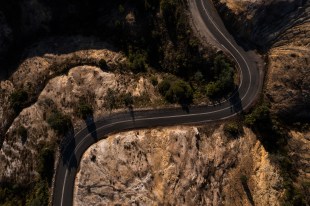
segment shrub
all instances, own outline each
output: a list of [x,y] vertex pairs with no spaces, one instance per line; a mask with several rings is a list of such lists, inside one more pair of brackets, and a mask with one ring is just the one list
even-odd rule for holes
[[138,51],[133,52],[132,50],[129,50],[129,63],[128,65],[130,70],[134,72],[134,73],[145,72],[146,70],[146,64],[147,58],[145,53]]
[[105,59],[100,59],[98,65],[102,70],[107,68],[107,61],[106,63]]
[[239,126],[239,124],[235,122],[230,122],[232,123],[225,124],[224,129],[225,136],[226,135],[231,137],[235,137],[242,132],[242,128],[240,124]]
[[54,165],[54,150],[51,148],[47,147],[43,149],[39,152],[39,154],[38,171],[42,180],[46,180],[50,185],[51,182],[53,177]]
[[93,110],[92,106],[86,103],[82,102],[80,102],[77,108],[77,115],[81,118],[85,119],[89,116],[93,115]]
[[157,86],[158,84],[158,82],[157,77],[153,76],[151,78],[151,82],[153,86]]
[[169,90],[171,85],[170,86],[170,81],[169,81],[166,79],[165,79],[158,85],[158,89],[161,95],[165,96],[166,92]]
[[19,128],[18,126],[17,133],[20,137],[23,143],[24,142],[25,142],[28,136],[28,134],[27,130],[24,126],[20,126]]
[[53,111],[47,120],[47,121],[51,128],[55,130],[60,134],[64,134],[68,131],[71,126],[71,121],[69,117],[63,114],[56,110],[57,111]]
[[15,91],[11,94],[9,100],[10,98],[10,104],[12,108],[13,108],[16,113],[19,113],[23,108],[28,99],[28,93],[26,91],[22,90],[18,90],[16,91]]
[[269,120],[269,107],[265,104],[262,105],[257,107],[249,114],[245,116],[245,123],[249,126],[253,126],[259,122],[260,121],[265,122],[263,121]]
[[116,107],[116,92],[110,88],[109,87],[106,95],[104,98],[104,106],[110,111]]
[[182,103],[189,103],[192,101],[193,95],[193,91],[189,84],[182,80],[168,81],[170,80],[165,79],[160,83],[158,87],[159,91],[164,97],[168,102],[173,103],[177,103],[175,102]]
[[246,175],[242,174],[240,177],[240,180],[242,184],[247,184],[248,179]]
[[213,76],[213,80],[206,86],[206,93],[208,97],[213,98],[218,97],[230,91],[235,88],[234,83],[234,71],[233,69],[227,61],[222,55],[218,55],[214,60],[213,65],[214,65],[211,70],[212,76]]
[[124,100],[124,102],[125,106],[129,107],[130,106],[134,103],[133,100],[132,94],[130,93],[126,93],[123,100]]

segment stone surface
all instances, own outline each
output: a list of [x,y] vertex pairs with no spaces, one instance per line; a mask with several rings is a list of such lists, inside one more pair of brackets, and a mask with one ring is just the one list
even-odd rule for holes
[[[209,126],[203,127],[179,127],[132,131],[113,135],[90,147],[86,152],[81,160],[80,169],[76,179],[74,205],[113,205],[117,204],[130,205],[250,205],[249,198],[252,198],[256,205],[279,205],[279,199],[281,195],[281,188],[276,188],[281,182],[281,178],[277,169],[271,164],[268,154],[250,130],[245,128],[243,136],[237,139],[227,139],[223,133],[222,128],[217,126],[214,132],[208,132]],[[245,175],[248,179],[247,184],[251,194],[247,195],[240,179],[241,175]]]

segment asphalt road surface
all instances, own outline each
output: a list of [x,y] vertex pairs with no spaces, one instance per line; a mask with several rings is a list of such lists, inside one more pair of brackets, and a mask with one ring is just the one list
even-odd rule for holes
[[113,115],[108,117],[104,117],[95,122],[91,123],[85,128],[75,134],[66,145],[61,157],[56,171],[56,175],[53,192],[53,205],[60,206],[69,206],[73,204],[73,196],[75,180],[81,158],[83,154],[91,145],[104,138],[109,134],[127,130],[142,128],[150,128],[158,126],[166,126],[186,124],[196,124],[210,122],[229,118],[250,107],[258,96],[262,87],[263,76],[252,57],[240,47],[236,43],[232,37],[225,28],[212,3],[208,0],[192,0],[191,5],[191,10],[192,16],[201,18],[203,24],[199,27],[206,27],[211,33],[222,49],[229,53],[234,58],[238,65],[240,70],[240,84],[238,90],[229,98],[225,101],[216,104],[196,107],[152,110],[142,111],[130,111]]

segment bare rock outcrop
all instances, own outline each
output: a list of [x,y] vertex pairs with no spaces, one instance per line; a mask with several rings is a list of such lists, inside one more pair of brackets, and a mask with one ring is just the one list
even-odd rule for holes
[[279,205],[279,200],[281,196],[281,179],[278,169],[271,164],[268,154],[250,130],[245,128],[243,136],[237,139],[230,139],[224,136],[221,126],[212,132],[206,127],[179,127],[132,131],[113,135],[90,147],[86,152],[81,160],[80,169],[76,179],[74,202],[75,206],[88,204],[95,205],[135,204],[144,205],[251,205],[254,201],[256,205]]
[[[109,110],[106,106],[106,98],[109,88],[115,92],[116,98],[127,93],[132,93],[133,98],[141,98],[150,105],[152,101],[157,101],[161,98],[150,81],[146,76],[134,75],[129,73],[125,75],[114,70],[127,60],[121,53],[105,48],[105,43],[81,37],[73,37],[71,38],[47,40],[37,44],[35,48],[30,50],[29,56],[19,67],[9,80],[4,81],[0,81],[0,129],[4,131],[3,135],[0,134],[1,143],[0,156],[0,182],[29,183],[38,176],[37,172],[38,156],[42,146],[57,141],[59,137],[55,131],[53,131],[47,122],[49,114],[52,110],[57,110],[70,117],[73,127],[77,130],[86,123],[76,115],[76,107],[82,99],[91,105],[93,112],[93,119],[110,114]],[[12,109],[10,103],[10,97],[12,93],[18,89],[22,89],[28,93],[31,103],[16,115]],[[91,62],[98,62],[102,61],[106,64],[102,69],[97,66],[92,66]],[[23,127],[27,132],[26,138],[22,138],[18,130]],[[95,45],[93,49],[82,49],[92,43]],[[126,109],[122,100],[119,100],[121,105],[120,111]],[[147,91],[149,96],[143,96]],[[66,44],[62,44],[63,40]]]

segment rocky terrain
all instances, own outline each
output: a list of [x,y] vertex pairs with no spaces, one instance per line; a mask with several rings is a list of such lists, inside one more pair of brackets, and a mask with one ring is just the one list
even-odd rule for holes
[[251,130],[244,128],[244,133],[237,139],[227,138],[223,131],[223,127],[218,125],[196,127],[183,127],[161,128],[126,132],[110,136],[89,148],[82,159],[76,181],[74,205],[83,205],[88,204],[99,205],[130,204],[147,205],[261,205],[280,205],[280,200],[283,193],[282,180],[279,170],[271,162],[270,157]]
[[273,112],[283,118],[289,116],[293,121],[310,118],[309,96],[310,92],[309,78],[310,46],[310,5],[309,1],[301,1],[297,0],[289,1],[279,1],[275,0],[267,1],[246,1],[222,0],[220,1],[214,1],[217,7],[233,34],[250,48],[253,47],[267,52],[268,70],[266,85],[266,95],[271,104]]
[[[309,1],[300,1],[296,0],[290,1],[259,1],[248,1],[220,0],[215,2],[217,8],[222,15],[230,29],[241,42],[245,43],[245,47],[257,49],[266,54],[267,66],[267,72],[263,98],[270,108],[271,115],[279,120],[283,123],[282,130],[289,130],[294,124],[296,129],[289,131],[283,135],[287,140],[287,144],[282,144],[281,148],[286,148],[287,154],[291,160],[292,165],[288,170],[294,168],[295,172],[291,171],[292,185],[304,191],[305,197],[309,196],[309,137],[308,128],[310,117],[310,101],[309,68],[310,56],[310,5]],[[305,201],[309,205],[309,197]],[[301,205],[300,201],[294,205]],[[289,199],[293,199],[291,195]]]
[[[141,99],[141,106],[152,106],[152,102],[158,106],[160,105],[161,97],[150,82],[149,77],[128,74],[126,75],[121,74],[117,68],[125,62],[126,58],[120,53],[107,49],[109,46],[101,42],[95,42],[93,39],[80,37],[71,37],[73,38],[61,39],[58,43],[56,39],[41,42],[28,54],[33,56],[24,61],[10,79],[11,80],[1,81],[1,93],[0,116],[2,128],[8,128],[4,138],[0,153],[1,164],[0,168],[1,176],[0,174],[1,181],[13,180],[14,182],[27,183],[36,176],[36,164],[39,148],[47,142],[55,142],[58,136],[50,127],[46,121],[50,111],[56,109],[69,116],[75,129],[78,129],[81,125],[85,124],[83,120],[77,116],[75,108],[81,99],[91,104],[93,111],[93,115],[95,119],[104,115],[109,115],[110,111],[106,106],[106,97],[109,88],[116,93],[116,98],[121,98],[120,96],[130,92],[139,107],[139,99]],[[12,93],[21,88],[32,94],[34,99],[29,106],[25,108],[15,117],[11,108],[9,98]],[[81,61],[88,59],[90,63],[83,65],[70,67],[63,71],[58,71],[59,67],[51,70],[52,65],[60,62],[68,65],[73,58],[77,58]],[[77,49],[88,44],[96,44],[98,48],[90,50]],[[22,127],[27,130],[27,138],[23,139],[17,131]],[[91,62],[99,62],[100,60],[105,62],[104,68],[93,66]],[[62,50],[66,48],[75,48],[77,51],[68,53]],[[54,44],[54,49],[50,51],[42,51],[43,48],[52,48],[50,44]],[[126,109],[124,104],[120,102],[120,109]],[[67,42],[64,48],[62,41]],[[12,116],[13,121],[9,122]],[[45,55],[39,56],[40,53]],[[27,160],[26,164],[22,163]]]

